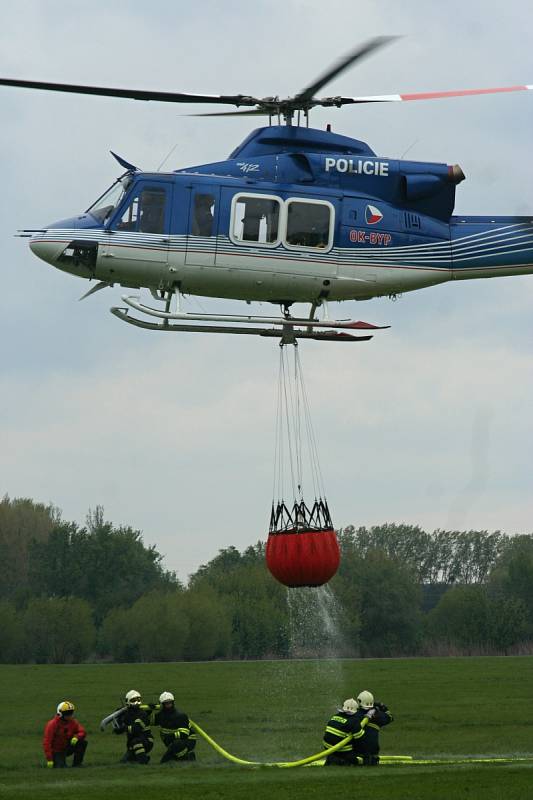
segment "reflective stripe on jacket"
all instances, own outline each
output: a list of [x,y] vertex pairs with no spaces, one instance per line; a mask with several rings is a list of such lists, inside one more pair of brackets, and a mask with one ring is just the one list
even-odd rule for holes
[[[350,734],[355,738],[359,738],[365,735],[365,728],[361,726],[361,717],[357,714],[349,715],[339,710],[327,723],[323,741],[326,748],[336,745]],[[336,752],[344,752],[352,750],[352,742],[350,741]]]
[[196,739],[196,736],[191,731],[190,723],[188,715],[174,707],[169,710],[157,705],[153,717],[153,724],[159,726],[161,737],[167,736],[173,736],[180,739]]

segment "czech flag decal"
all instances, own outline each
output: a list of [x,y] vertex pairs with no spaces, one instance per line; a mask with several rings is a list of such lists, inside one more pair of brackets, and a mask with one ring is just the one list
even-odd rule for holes
[[371,205],[367,205],[365,211],[365,220],[368,225],[373,225],[379,223],[383,219],[383,215],[377,207]]

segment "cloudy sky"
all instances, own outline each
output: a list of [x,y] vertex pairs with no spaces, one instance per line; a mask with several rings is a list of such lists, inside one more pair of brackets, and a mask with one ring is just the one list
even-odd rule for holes
[[[119,286],[77,303],[88,284],[57,271],[32,256],[25,240],[13,237],[18,228],[39,226],[84,210],[120,171],[108,152],[111,148],[142,168],[154,170],[176,144],[168,169],[223,159],[251,128],[249,119],[189,119],[184,107],[0,88],[0,149],[2,165],[0,339],[0,492],[56,504],[67,518],[83,522],[88,508],[103,504],[107,519],[140,528],[183,578],[225,546],[243,547],[265,537],[271,500],[277,345],[269,340],[153,334],[122,325],[107,311],[120,297]],[[384,299],[333,307],[334,313],[393,326],[366,345],[338,346],[303,342],[300,351],[310,394],[328,497],[336,526],[402,521],[427,527],[502,529],[511,533],[533,531],[532,454],[533,446],[533,276],[449,284],[404,296],[396,304]],[[331,84],[338,94],[377,94],[533,83],[533,15],[529,1],[508,0],[503,8],[493,0],[405,1],[291,0],[165,2],[24,0],[1,4],[0,69],[1,76],[188,92],[284,94],[300,90],[341,54],[371,35],[403,34],[403,38]],[[409,158],[461,164],[468,178],[458,189],[457,213],[527,214],[533,212],[533,93],[315,112],[312,122],[367,141],[380,156],[399,157],[409,148]],[[202,300],[203,308],[239,312],[240,305]]]

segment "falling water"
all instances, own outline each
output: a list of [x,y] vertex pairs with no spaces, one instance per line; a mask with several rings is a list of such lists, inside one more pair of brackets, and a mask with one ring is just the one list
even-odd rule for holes
[[308,675],[309,683],[323,700],[325,713],[334,708],[345,699],[346,690],[350,695],[350,690],[346,684],[347,673],[350,671],[349,662],[343,662],[343,658],[355,655],[355,648],[345,633],[344,610],[340,602],[329,585],[314,588],[299,588],[287,590],[289,625],[289,654],[291,658],[302,659],[309,659],[313,665],[312,673]]
[[287,596],[289,615],[289,653],[292,658],[329,658],[336,659],[349,654],[350,648],[342,632],[342,608],[330,587],[327,585],[314,588],[309,587],[287,590]]

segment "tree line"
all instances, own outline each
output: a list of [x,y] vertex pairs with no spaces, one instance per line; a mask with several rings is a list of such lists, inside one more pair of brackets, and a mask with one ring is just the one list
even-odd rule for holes
[[261,541],[241,552],[230,545],[190,576],[186,586],[164,567],[162,556],[154,547],[144,545],[141,531],[107,522],[100,506],[88,514],[85,527],[63,520],[58,508],[5,496],[0,504],[0,662],[67,663],[98,659],[121,661],[161,661],[310,656],[391,656],[423,654],[533,652],[533,535],[508,536],[500,532],[439,530],[429,533],[416,526],[389,524],[369,528],[349,526],[337,532],[342,556],[338,573],[324,589],[288,590],[272,579],[264,563],[265,545]]

